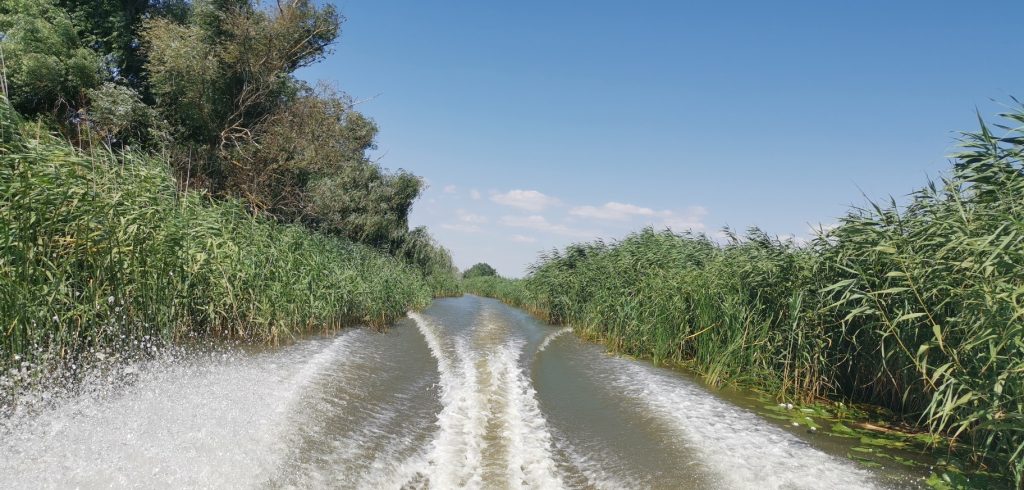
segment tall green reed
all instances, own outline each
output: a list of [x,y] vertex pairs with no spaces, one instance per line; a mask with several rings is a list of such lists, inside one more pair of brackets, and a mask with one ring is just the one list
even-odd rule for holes
[[381,326],[429,302],[432,293],[420,270],[396,258],[347,241],[254,217],[238,202],[213,201],[195,192],[179,193],[165,163],[154,157],[96,149],[81,152],[50,135],[39,125],[22,123],[7,104],[0,103],[0,327],[0,364],[25,356],[71,357],[124,336],[150,336],[168,339],[208,336],[275,342],[308,331],[358,323]]

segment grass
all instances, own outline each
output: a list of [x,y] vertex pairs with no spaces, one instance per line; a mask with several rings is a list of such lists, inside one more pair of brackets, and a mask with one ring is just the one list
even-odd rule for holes
[[852,209],[835,227],[803,246],[771,238],[756,228],[721,245],[702,235],[644,230],[612,244],[599,241],[577,244],[542,255],[526,279],[478,278],[464,282],[468,291],[505,300],[559,323],[571,324],[582,335],[603,341],[616,351],[664,362],[684,363],[713,382],[732,382],[770,389],[784,399],[845,401],[883,406],[912,424],[970,451],[976,468],[992,467],[1024,486],[1024,197],[1024,111],[1006,113],[1001,138],[983,123],[978,131],[965,133],[949,177],[910,194],[908,205],[870,203],[864,209]]
[[396,258],[347,241],[254,217],[238,202],[214,201],[196,192],[179,192],[165,162],[152,156],[94,150],[85,153],[52,136],[38,125],[21,122],[6,103],[0,106],[0,366],[25,358],[71,359],[90,348],[112,343],[123,335],[177,340],[189,337],[219,337],[273,343],[312,330],[327,330],[350,324],[387,325],[410,309],[427,306],[434,290],[451,286],[444,280]]

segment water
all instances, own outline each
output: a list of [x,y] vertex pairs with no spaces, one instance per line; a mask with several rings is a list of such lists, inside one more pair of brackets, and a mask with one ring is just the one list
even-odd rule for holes
[[36,392],[0,423],[0,488],[98,487],[182,488],[867,488],[893,485],[893,481],[859,467],[825,445],[810,442],[738,405],[719,398],[680,373],[605,354],[600,346],[581,342],[566,329],[545,325],[496,301],[469,296],[437,301],[427,312],[414,313],[384,334],[354,328],[331,338],[310,339],[280,349],[160,359],[130,367],[131,380],[98,377],[88,381],[89,389],[42,404]]

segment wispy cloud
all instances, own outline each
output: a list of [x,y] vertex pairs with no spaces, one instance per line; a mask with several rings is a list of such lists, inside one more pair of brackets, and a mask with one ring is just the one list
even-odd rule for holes
[[659,226],[667,227],[677,231],[691,230],[696,231],[701,231],[707,228],[702,220],[708,215],[708,210],[702,206],[692,206],[681,212],[672,212],[659,223]]
[[526,228],[544,232],[566,236],[581,237],[592,237],[597,236],[595,232],[571,228],[563,224],[552,223],[543,216],[539,215],[532,215],[530,216],[505,216],[501,218],[500,223],[506,226]]
[[467,233],[476,233],[481,231],[481,229],[478,225],[472,224],[459,223],[455,224],[445,223],[440,225],[444,229],[460,232]]
[[481,198],[481,193],[476,189],[472,189],[469,194],[472,200],[480,200]]
[[581,206],[573,207],[569,212],[570,216],[597,221],[628,222],[634,225],[649,225],[663,228],[667,227],[678,231],[689,230],[700,231],[705,229],[704,218],[708,213],[707,209],[701,206],[693,206],[680,211],[667,210],[658,210],[633,204],[610,201],[600,206]]
[[443,188],[443,192],[447,194],[453,194],[457,192],[457,186],[455,185],[448,185]]
[[462,222],[476,224],[483,224],[489,221],[487,217],[477,214],[469,212],[463,209],[456,210],[457,219]]
[[652,217],[656,216],[671,217],[673,212],[667,210],[661,211],[656,211],[650,208],[638,206],[633,204],[614,202],[609,202],[599,207],[591,206],[580,206],[572,208],[569,213],[574,216],[599,220],[605,220],[624,221],[638,216],[645,217]]
[[502,193],[496,193],[491,196],[491,200],[496,203],[507,206],[514,207],[533,212],[539,212],[550,206],[556,205],[560,203],[558,199],[544,194],[535,190],[522,190],[517,189]]
[[511,238],[513,242],[524,243],[536,243],[537,239],[536,238],[519,234],[514,234]]

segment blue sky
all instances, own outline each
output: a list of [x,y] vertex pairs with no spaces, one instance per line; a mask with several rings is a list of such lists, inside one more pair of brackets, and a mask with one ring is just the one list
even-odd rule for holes
[[1015,56],[1024,1],[697,2],[513,2],[341,0],[334,3],[347,18],[334,53],[324,62],[300,72],[305,79],[329,81],[362,102],[357,107],[380,124],[378,157],[383,167],[407,169],[427,179],[429,187],[413,210],[412,225],[427,225],[463,268],[484,260],[504,275],[520,276],[539,251],[597,237],[618,238],[647,224],[716,233],[725,225],[741,230],[756,225],[778,236],[807,237],[810,225],[833,223],[852,204],[904,195],[945,171],[957,131],[976,128],[975,108],[991,120],[1015,95],[1024,97],[1024,69]]

